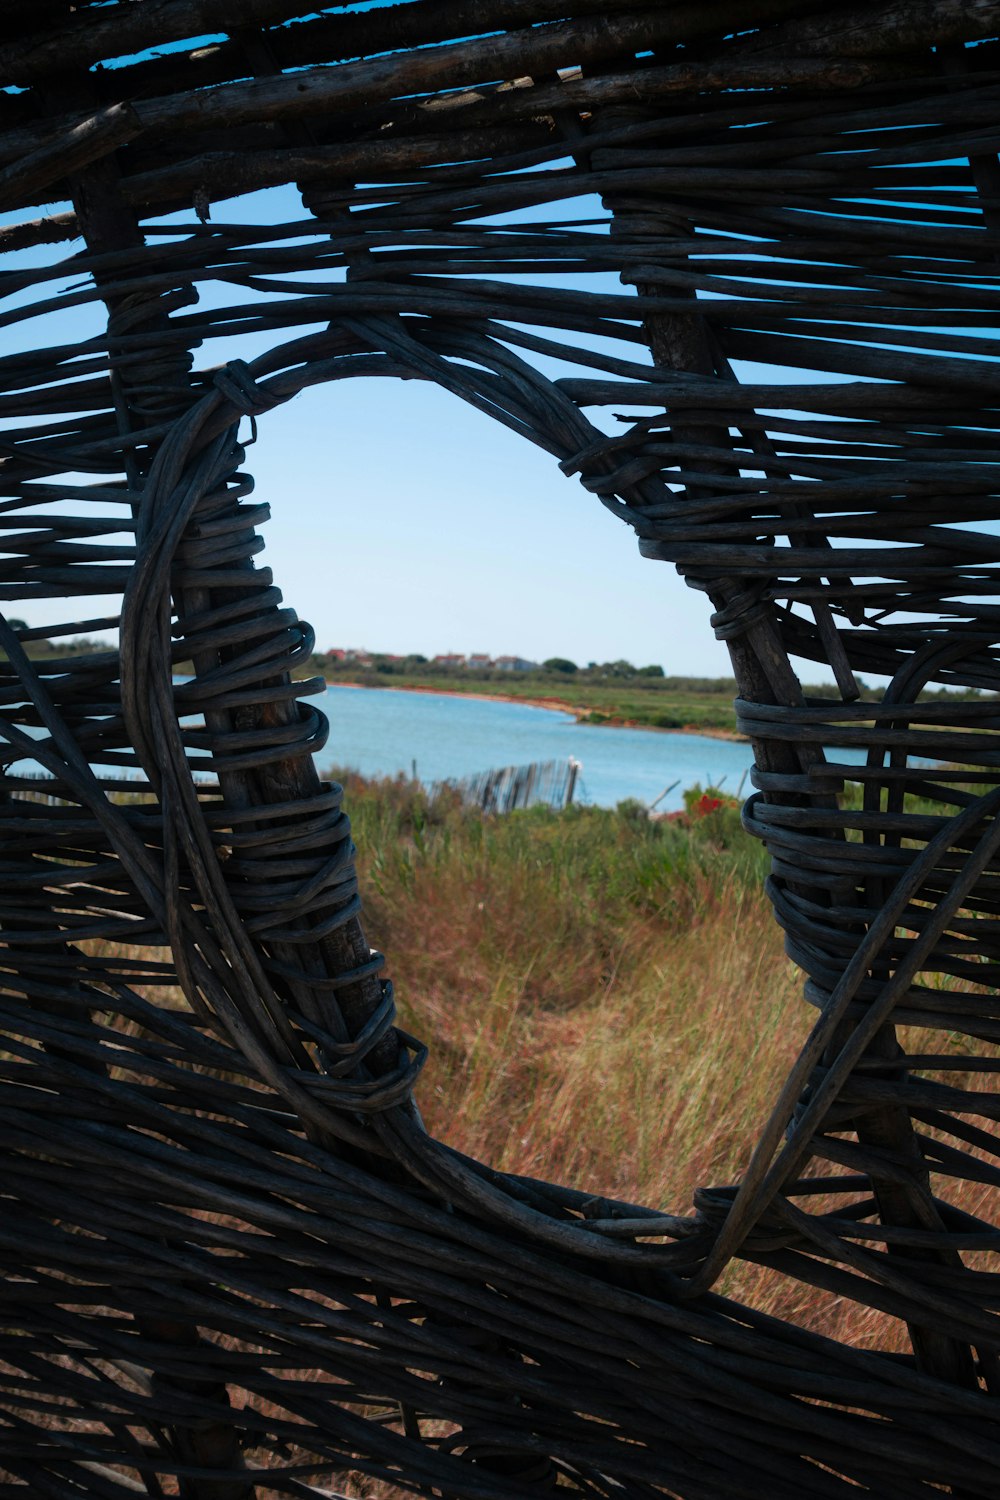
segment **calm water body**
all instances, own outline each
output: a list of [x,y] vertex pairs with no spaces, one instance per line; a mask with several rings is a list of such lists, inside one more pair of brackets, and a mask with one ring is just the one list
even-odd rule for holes
[[518,703],[380,689],[329,687],[320,705],[330,721],[330,742],[317,758],[323,772],[333,765],[372,776],[410,775],[414,759],[418,777],[424,783],[467,776],[491,768],[574,757],[582,763],[580,800],[607,807],[632,796],[649,803],[675,779],[681,784],[658,805],[664,811],[682,807],[682,791],[695,783],[720,785],[734,792],[753,762],[748,744],[691,735],[577,724],[571,715]]
[[[678,785],[658,802],[659,812],[682,808],[684,790],[696,784],[719,786],[733,794],[749,795],[750,745],[695,735],[577,724],[571,714],[526,705],[460,696],[379,689],[328,687],[318,703],[330,722],[330,738],[316,759],[322,775],[334,767],[371,776],[411,775],[415,761],[417,778],[426,785],[506,766],[575,758],[582,763],[575,801],[610,807],[629,797],[652,803],[672,782]],[[44,768],[26,756],[10,766],[15,775],[34,775]],[[860,764],[864,753],[838,746],[835,759]],[[123,775],[121,769],[94,766],[100,774]],[[28,729],[29,735],[40,737],[44,731]]]

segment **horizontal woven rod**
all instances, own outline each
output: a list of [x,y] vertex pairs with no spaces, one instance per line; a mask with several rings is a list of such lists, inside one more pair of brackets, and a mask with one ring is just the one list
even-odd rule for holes
[[[382,8],[377,16],[361,13],[319,16],[264,32],[263,37],[275,65],[282,69],[307,65],[319,59],[331,63],[408,46],[421,46],[515,26],[598,15],[610,15],[635,9],[633,0],[570,0],[496,0],[484,18],[482,0],[436,0],[430,4],[425,2]],[[233,27],[231,14],[219,29],[229,30],[231,39],[196,49],[189,53],[129,63],[127,71],[130,92],[152,94],[233,80],[248,73],[246,43],[258,23],[251,15],[239,28]],[[678,42],[703,34],[720,34],[745,20],[745,13],[735,0],[714,0],[710,6],[676,5],[671,12]],[[757,25],[811,7],[812,0],[769,0],[756,6]],[[97,74],[97,88],[102,97],[115,89],[112,80]],[[198,31],[185,27],[183,34],[196,35]]]
[[841,56],[867,56],[876,51],[894,51],[930,44],[937,45],[953,36],[964,41],[995,34],[996,8],[992,0],[970,0],[962,9],[937,0],[893,0],[889,5],[872,10],[862,5],[838,8],[836,12],[825,10],[789,21],[766,33],[748,38],[742,45],[749,51],[786,49],[792,46],[814,54],[836,53]]
[[15,166],[0,171],[0,207],[6,207],[42,190],[52,181],[76,170],[109,153],[141,132],[141,125],[134,113],[127,105],[116,104],[81,123],[66,133],[22,157]]
[[[151,0],[111,16],[98,10],[80,14],[47,34],[13,43],[0,51],[0,67],[19,81],[41,78],[68,65],[79,66],[142,52],[149,47],[221,31],[241,33],[310,14],[305,0],[243,0],[235,17],[231,0]],[[331,62],[371,52],[382,52],[548,20],[635,10],[630,0],[493,0],[485,16],[481,0],[425,0],[421,3],[394,6],[377,16],[350,14],[309,19],[272,38],[280,66],[296,66],[320,56]],[[678,21],[678,39],[683,37],[694,13],[703,19],[706,7],[688,7]],[[736,6],[713,0],[721,29],[730,24]],[[163,75],[163,66],[154,71],[140,62],[132,66],[141,83]],[[793,12],[803,0],[772,0],[774,14]],[[242,72],[247,64],[235,42],[227,49]]]
[[[551,122],[535,114],[520,127],[512,123],[502,130],[463,131],[459,119],[454,134],[441,136],[424,134],[408,138],[397,131],[381,141],[360,142],[353,146],[322,146],[249,151],[243,173],[253,185],[290,180],[291,172],[358,175],[392,173],[409,165],[425,169],[435,163],[490,156],[490,141],[508,152],[505,171],[532,164],[527,150],[534,139],[540,142],[538,161],[562,154]],[[784,197],[793,186],[827,185],[842,192],[913,191],[912,174],[902,173],[894,180],[882,169],[873,174],[864,170],[865,164],[839,155],[815,155],[785,169],[779,178],[749,176],[751,164],[788,153],[786,144],[779,140],[678,152],[637,151],[635,146],[606,149],[603,132],[588,137],[593,141],[590,158],[600,169],[638,165],[688,171],[675,179],[660,171],[658,181],[710,186],[714,178],[697,175],[697,169],[739,166],[732,185],[774,190],[779,185]],[[206,190],[217,186],[213,175],[238,164],[239,155],[233,150],[178,158],[174,166],[158,166],[144,176],[164,192],[189,184],[201,174]],[[938,180],[973,185],[966,168],[953,168],[921,172],[921,191],[940,185]],[[934,150],[958,151],[969,148],[961,142],[934,143]],[[134,166],[130,157],[128,176],[143,176],[141,151]],[[616,131],[609,137],[628,140],[633,132]],[[456,176],[459,169],[451,168],[436,176]],[[910,157],[920,159],[915,146]],[[943,201],[938,191],[932,202]],[[233,187],[243,178],[234,176]]]
[[[10,150],[14,150],[18,151],[23,149],[13,138],[10,141]],[[535,104],[535,111],[538,108],[543,107],[544,103],[540,98]],[[574,98],[565,98],[564,104],[573,105],[574,103]],[[819,80],[819,75],[813,78],[813,83],[817,83]],[[852,83],[855,84],[859,82],[859,78],[853,78]],[[552,104],[556,105],[556,96],[553,96]],[[294,30],[297,31],[301,29],[295,26]],[[562,94],[557,97],[562,100]],[[109,77],[114,77],[114,75],[109,75]],[[850,80],[842,80],[846,82]],[[762,82],[763,80],[763,74],[762,76]],[[596,100],[591,102],[597,102]]]
[[[221,85],[213,90],[192,92],[185,106],[183,95],[136,101],[132,108],[141,128],[155,133],[278,117],[292,109],[299,119],[313,110],[342,109],[395,93],[413,93],[442,82],[455,69],[484,69],[487,76],[505,72],[504,58],[516,56],[521,70],[557,68],[569,40],[576,62],[587,62],[617,48],[655,41],[663,27],[663,18],[648,14],[637,22],[630,19],[603,27],[585,21],[576,26],[555,26],[486,42],[463,43],[382,61],[346,64],[338,68],[300,71],[292,76]],[[768,78],[766,59],[763,68],[752,58],[743,72],[738,50],[734,69],[728,77],[686,68],[667,70],[662,81],[669,88],[752,86],[754,82],[787,82],[784,62],[777,65],[780,72]],[[812,86],[821,81],[813,64],[806,65]],[[856,74],[840,82],[854,86],[865,80]],[[83,123],[69,118],[61,128],[71,130]],[[15,152],[18,143],[11,137],[6,149]],[[536,102],[529,108],[534,115],[545,105]]]
[[297,117],[366,105],[401,94],[409,94],[482,76],[486,79],[538,69],[551,71],[565,64],[568,52],[576,63],[586,63],[655,43],[661,34],[671,32],[671,19],[659,12],[629,13],[614,21],[559,22],[551,26],[387,57],[344,64],[334,68],[308,68],[292,74],[223,84],[214,89],[169,95],[136,102],[133,107],[144,129],[160,132],[273,119],[292,113]]
[[731,410],[735,415],[748,408],[762,408],[807,410],[835,415],[869,415],[874,408],[891,414],[930,407],[939,412],[950,407],[958,417],[963,407],[960,395],[932,398],[924,392],[901,385],[875,385],[864,382],[817,384],[748,383],[737,386],[695,378],[666,382],[660,369],[647,384],[565,378],[558,382],[560,389],[582,405],[667,406],[672,409]]
[[[220,1482],[282,1493],[356,1482],[494,1500],[549,1486],[591,1500],[669,1492],[684,1500],[992,1497],[1000,1464],[995,1327],[996,1162],[1000,861],[976,845],[1000,766],[996,505],[1000,420],[992,394],[996,289],[994,191],[978,163],[997,147],[998,47],[968,48],[969,77],[942,70],[953,0],[794,8],[788,29],[773,10],[672,9],[647,46],[611,44],[642,12],[592,7],[426,5],[317,17],[220,41],[101,70],[90,106],[213,108],[244,87],[245,123],[92,140],[61,161],[70,97],[40,89],[0,100],[11,191],[60,193],[68,166],[167,208],[193,208],[262,179],[303,181],[308,208],[281,225],[178,223],[97,238],[77,257],[25,256],[2,284],[13,353],[0,359],[0,534],[7,552],[0,592],[15,621],[0,668],[1,759],[34,775],[4,778],[0,1097],[10,1209],[0,1248],[11,1297],[0,1334],[7,1483],[40,1494]],[[324,1023],[345,990],[377,974],[378,954],[342,974],[319,973],[309,953],[355,917],[359,897],[339,788],[286,789],[272,806],[228,807],[221,794],[323,744],[324,722],[306,700],[312,639],[253,556],[268,508],[253,499],[236,436],[307,386],[362,375],[430,380],[537,444],[716,603],[711,625],[742,663],[764,661],[740,710],[759,760],[745,825],[769,846],[771,903],[821,1026],[852,974],[839,1025],[768,1124],[802,1159],[735,1231],[735,1185],[698,1187],[693,1207],[645,1206],[491,1169],[426,1136],[405,1112],[424,1049],[400,1032],[398,1067],[371,1067],[393,1023],[389,990],[353,1039]],[[768,1269],[767,1293],[859,1319],[893,1350],[905,1323],[918,1361],[844,1345],[689,1287],[719,1246]],[[106,56],[149,25],[152,51],[198,7],[139,0],[63,13],[62,52],[122,21]],[[161,1430],[206,1437],[214,1424],[240,1435],[250,1478],[195,1470]],[[798,702],[793,658],[833,665],[845,696],[861,670],[891,679],[869,702],[839,703],[834,687],[781,714],[769,698]],[[736,358],[816,367],[808,382],[733,379]],[[646,317],[664,324],[663,369],[637,351]],[[582,71],[552,44],[584,28],[595,50]],[[72,340],[100,291],[113,305],[107,330]],[[217,341],[246,334],[273,348],[245,366]],[[359,61],[397,28],[423,51]],[[313,83],[340,80],[354,102],[314,109]],[[0,246],[73,234],[63,215]],[[117,630],[121,647],[72,649],[68,636]],[[205,1331],[197,1356],[149,1322]],[[975,1365],[949,1362],[957,1334],[976,1344]],[[604,209],[566,202],[589,191],[614,203],[614,234]],[[60,17],[40,0],[32,44]],[[133,432],[118,430],[123,389],[134,405]],[[835,747],[851,741],[866,764],[845,767]],[[404,101],[393,88],[441,69]],[[124,589],[119,603],[64,604]],[[668,373],[686,347],[696,374]],[[996,20],[975,4],[968,34]],[[310,98],[291,101],[300,61]]]
[[[185,201],[196,191],[211,199],[231,197],[235,191],[247,191],[304,179],[337,183],[346,178],[393,178],[395,183],[436,185],[465,177],[489,203],[491,184],[462,167],[443,166],[429,171],[435,160],[448,163],[487,153],[490,131],[479,131],[441,138],[398,139],[349,147],[320,147],[202,154],[171,166],[130,173],[123,180],[123,190],[131,203],[153,206],[168,201]],[[788,172],[778,179],[766,171],[691,166],[674,169],[653,164],[647,175],[648,184],[666,192],[671,190],[701,195],[728,181],[731,192],[785,198],[790,190],[829,185],[831,191],[872,191],[863,184],[843,184],[820,172]],[[511,160],[509,170],[557,158],[562,153],[552,145],[551,126],[543,120],[540,124],[506,127],[510,144],[524,148],[525,160]],[[614,169],[609,163],[590,183],[586,179],[576,184],[582,192],[601,187]],[[507,179],[495,187],[516,195],[517,188]],[[398,172],[411,164],[413,175],[401,180]],[[541,145],[530,157],[527,151],[536,140]],[[379,188],[384,197],[392,190]]]
[[[980,391],[988,398],[990,390],[1000,389],[1000,367],[988,360],[951,358],[941,353],[910,351],[897,347],[890,350],[869,347],[865,344],[811,339],[795,331],[789,335],[737,328],[728,330],[722,340],[727,353],[734,357],[757,359],[776,365],[815,370],[818,365],[829,371],[856,375],[861,374],[883,380],[906,380],[912,388],[929,387],[937,394],[963,388]],[[873,333],[871,343],[880,342]]]
[[29,221],[0,226],[0,253],[26,248],[32,245],[57,243],[77,237],[79,231],[75,214],[61,213]]

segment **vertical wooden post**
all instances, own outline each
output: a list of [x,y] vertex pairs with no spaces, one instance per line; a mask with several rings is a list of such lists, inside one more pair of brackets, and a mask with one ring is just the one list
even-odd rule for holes
[[[942,1225],[930,1191],[929,1175],[917,1144],[909,1112],[900,1106],[890,1105],[868,1112],[855,1125],[861,1143],[894,1152],[913,1164],[913,1178],[905,1183],[873,1178],[872,1187],[883,1223],[920,1229]],[[777,622],[767,617],[749,621],[745,629],[727,639],[739,694],[751,701],[797,707],[804,703],[801,688],[784,649]],[[656,365],[711,376],[719,375],[705,325],[692,292],[692,311],[653,315],[644,319],[645,334]],[[958,1385],[973,1387],[977,1384],[973,1355],[968,1345],[915,1322],[907,1326],[919,1366]],[[796,777],[823,758],[821,750],[800,750],[769,740],[753,744],[755,759],[761,768]],[[673,429],[678,438],[719,448],[730,446],[727,427],[678,426]],[[894,1026],[884,1026],[867,1054],[890,1062],[901,1053]],[[890,1247],[889,1253],[956,1266],[961,1262],[956,1252]],[[737,588],[721,579],[710,595],[717,611],[734,604]],[[612,200],[612,236],[628,234],[633,204],[618,208]],[[823,899],[823,893],[809,892],[811,899]],[[649,215],[657,213],[655,201],[651,200]],[[616,114],[616,121],[629,117]]]
[[[231,1422],[217,1421],[189,1426],[174,1425],[167,1428],[169,1445],[180,1464],[219,1471],[219,1478],[179,1478],[177,1490],[182,1500],[251,1500],[257,1489],[238,1472],[244,1468],[239,1431]],[[120,198],[114,161],[105,159],[82,170],[72,180],[74,205],[87,247],[94,253],[132,248],[140,251],[144,240],[135,217]],[[204,1347],[196,1326],[170,1318],[148,1317],[137,1320],[143,1337],[151,1342],[165,1344],[196,1360],[200,1349]],[[185,1377],[166,1378],[154,1370],[151,1376],[151,1391],[173,1388],[222,1411],[230,1405],[226,1386],[214,1380]],[[176,383],[176,415],[180,415],[190,388],[187,359],[181,355],[171,356],[172,376]],[[128,431],[131,423],[128,381],[123,380],[118,416],[121,429]],[[151,301],[149,326],[152,332],[163,323],[163,315]],[[105,297],[110,322],[119,304],[113,296]],[[131,373],[131,382],[140,383],[145,373],[141,367]],[[134,470],[129,481],[135,483],[138,475]]]

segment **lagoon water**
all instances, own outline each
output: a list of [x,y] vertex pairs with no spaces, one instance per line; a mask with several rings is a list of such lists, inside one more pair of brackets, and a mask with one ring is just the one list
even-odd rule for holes
[[577,800],[607,807],[632,796],[649,804],[674,780],[680,784],[658,804],[661,811],[681,808],[683,790],[695,783],[721,785],[734,793],[753,763],[749,744],[693,735],[579,724],[568,714],[523,704],[430,693],[332,686],[318,703],[330,721],[330,741],[317,758],[322,772],[333,766],[372,776],[410,775],[415,760],[418,778],[425,784],[464,777],[492,768],[575,757],[583,764]]
[[[444,694],[332,686],[316,702],[330,721],[329,741],[316,756],[320,773],[354,770],[371,777],[414,774],[426,785],[509,766],[574,758],[582,764],[575,801],[608,807],[634,797],[648,804],[658,799],[659,812],[682,808],[684,790],[698,783],[748,795],[752,756],[749,744],[689,734],[577,724],[571,714],[523,704]],[[27,756],[10,766],[15,775],[36,775],[44,769]],[[852,763],[864,761],[863,752],[838,746],[835,759]],[[121,777],[122,769],[96,765],[97,773]],[[27,729],[31,737],[42,737],[42,729]]]

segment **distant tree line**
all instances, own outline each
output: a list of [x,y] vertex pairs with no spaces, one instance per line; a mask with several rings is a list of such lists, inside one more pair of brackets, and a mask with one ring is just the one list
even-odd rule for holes
[[[38,660],[97,654],[113,649],[107,642],[95,640],[85,636],[78,636],[52,639],[40,636],[23,640],[24,653],[31,659]],[[31,628],[22,618],[10,618],[6,624],[21,637]],[[7,661],[7,653],[0,647],[0,660]]]
[[[519,681],[573,677],[575,681],[652,680],[666,681],[663,667],[656,664],[637,666],[623,659],[600,663],[592,661],[583,667],[565,657],[552,657],[532,668],[514,673],[495,666],[481,667],[430,660],[419,652],[399,656],[372,652],[365,661],[343,660],[326,653],[315,653],[309,662],[309,670],[331,676],[343,676],[355,680],[390,676],[409,677],[452,677],[464,680],[509,681],[514,677]],[[677,684],[704,681],[704,691],[719,691],[719,680],[677,678]]]
[[575,675],[580,678],[593,680],[647,678],[665,678],[663,666],[653,665],[638,667],[623,659],[601,663],[590,661],[584,669],[572,661],[561,657],[551,657],[541,664],[542,671],[564,675]]
[[[590,661],[584,666],[564,657],[552,656],[529,670],[507,670],[434,661],[417,652],[398,657],[385,653],[371,653],[363,664],[324,653],[314,654],[304,671],[307,675],[318,674],[373,686],[384,684],[386,678],[410,678],[418,682],[449,679],[459,682],[491,682],[522,685],[564,683],[571,679],[575,685],[621,684],[627,682],[634,688],[680,695],[701,695],[733,699],[737,691],[735,678],[686,675],[667,675],[660,664],[637,666],[623,658],[602,662]],[[954,687],[924,688],[919,695],[919,702],[959,696],[965,699],[994,696],[974,688]],[[840,696],[833,684],[805,684],[802,689],[807,698],[831,699]],[[877,701],[882,697],[883,688],[857,678],[862,701]]]

